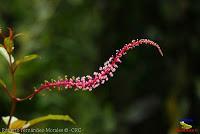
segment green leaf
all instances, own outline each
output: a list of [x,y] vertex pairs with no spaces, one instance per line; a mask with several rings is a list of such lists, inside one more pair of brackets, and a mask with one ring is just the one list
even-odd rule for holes
[[6,87],[6,85],[2,79],[0,79],[0,85],[2,85],[5,89]]
[[[5,127],[5,131],[2,127],[1,131],[3,132],[0,132],[0,134],[19,134],[21,133],[12,132],[14,131],[9,131],[7,128],[7,131]],[[7,117],[2,117],[2,119],[7,126],[10,116],[5,116]],[[17,121],[19,120],[17,118],[13,116],[11,122],[12,123],[16,122]],[[9,126],[9,129],[13,129],[15,128],[10,128]]]
[[[14,129],[12,130],[16,129],[20,129],[24,127],[26,125],[27,121],[21,120],[20,120],[17,118],[13,116],[11,120],[11,125],[10,123],[9,129]],[[5,116],[7,117],[2,117],[3,120],[6,125],[7,125],[9,120],[10,116]],[[20,134],[18,133],[10,132],[13,134]]]
[[10,60],[9,55],[7,51],[4,47],[0,47],[0,53],[8,62],[10,64],[13,63],[14,62],[14,58],[11,54],[11,63],[10,62]]
[[16,67],[23,63],[33,60],[39,57],[38,55],[34,54],[26,56],[23,57],[23,58],[16,61],[15,64]]
[[69,121],[75,124],[77,124],[75,122],[70,116],[66,115],[46,115],[48,116],[43,116],[32,120],[27,123],[28,124],[30,125],[28,127],[32,126],[39,123],[49,120],[58,120]]
[[[9,127],[11,129],[19,129],[24,127],[22,126],[26,126],[24,125],[28,122],[24,120],[19,120],[19,119],[13,116],[11,120],[11,123]],[[3,120],[6,125],[8,125],[8,123],[10,116],[5,116],[7,117],[2,117]]]
[[19,134],[21,133],[9,132],[0,132],[0,134]]
[[12,39],[9,38],[11,37],[7,37],[4,39],[4,43],[8,52],[8,53],[12,53],[12,52],[14,49],[14,44]]
[[11,129],[18,129],[22,128],[26,125],[27,121],[21,120],[17,120],[13,122],[10,126]]
[[[3,122],[7,125],[8,125],[9,120],[10,116],[5,116],[7,117],[2,117]],[[12,115],[11,124],[16,121],[19,119],[17,118],[13,116]]]
[[[66,115],[46,115],[48,116],[43,116],[29,121],[21,120],[20,120],[17,118],[13,116],[11,121],[11,125],[8,127],[11,129],[16,129],[27,128],[36,124],[49,120],[57,120],[68,121],[73,123],[76,124],[75,122],[70,116]],[[7,117],[2,117],[3,120],[6,125],[8,124],[9,118],[11,116],[5,116]]]

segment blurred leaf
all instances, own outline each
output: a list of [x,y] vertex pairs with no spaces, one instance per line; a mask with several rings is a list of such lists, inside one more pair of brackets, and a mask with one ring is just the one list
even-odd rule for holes
[[[13,116],[11,120],[11,123],[9,127],[10,129],[14,129],[23,128],[25,125],[27,121],[21,120],[20,120],[17,118]],[[8,125],[8,123],[10,116],[5,116],[7,117],[2,117],[3,120],[6,125]]]
[[[46,115],[48,116],[43,116],[29,121],[21,120],[20,120],[17,118],[13,116],[11,120],[11,126],[10,124],[9,128],[14,129],[27,128],[36,124],[49,120],[58,120],[69,121],[75,124],[75,122],[70,116],[66,115]],[[11,116],[5,116],[7,117],[2,117],[3,120],[6,125],[8,124],[9,118]]]
[[9,38],[11,37],[7,37],[4,39],[4,43],[6,46],[6,50],[7,48],[8,53],[12,53],[14,49],[14,44],[12,39]]
[[15,62],[15,66],[18,67],[19,65],[24,63],[35,59],[39,57],[38,55],[34,54],[26,56],[25,56],[21,59],[20,59]]
[[[10,116],[5,116],[7,117],[2,117],[2,119],[7,126],[9,121]],[[16,121],[19,119],[17,118],[13,116],[12,115],[11,124]]]
[[10,125],[10,129],[18,129],[22,128],[26,125],[27,121],[21,120],[17,120],[15,121]]
[[28,127],[32,126],[41,122],[43,122],[49,120],[58,120],[69,121],[75,124],[77,124],[75,122],[70,116],[66,115],[46,115],[48,116],[43,116],[32,120],[27,123],[28,124],[30,125],[26,127]]
[[5,89],[6,87],[6,85],[2,79],[0,79],[0,85],[2,85]]
[[21,133],[9,132],[0,132],[0,134],[19,134]]
[[23,33],[19,33],[15,35],[14,34],[14,38],[16,38],[20,36],[21,36],[25,35]]
[[[4,47],[0,47],[0,54],[7,60],[10,65],[11,63],[10,62],[9,55]],[[14,58],[11,54],[11,62],[13,63],[14,62]]]
[[[13,116],[11,120],[11,124],[10,127],[9,127],[10,129],[14,129],[19,127],[14,127],[14,126],[17,126],[17,124],[20,124],[16,122],[20,121],[16,117]],[[10,116],[2,117],[2,119],[7,126]],[[0,132],[0,134],[20,134],[15,132],[9,132],[9,131],[5,130],[5,132]],[[15,125],[13,126],[13,125]]]

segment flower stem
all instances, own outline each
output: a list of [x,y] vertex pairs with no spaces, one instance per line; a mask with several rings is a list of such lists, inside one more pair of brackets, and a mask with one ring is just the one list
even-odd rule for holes
[[156,43],[150,40],[146,39],[141,39],[139,40],[134,40],[131,42],[127,44],[126,44],[120,49],[116,51],[116,54],[111,56],[108,61],[105,62],[103,67],[100,67],[98,72],[94,72],[93,75],[89,75],[80,77],[69,78],[69,80],[66,76],[64,79],[54,80],[50,81],[52,82],[45,81],[40,87],[36,88],[35,88],[33,93],[23,98],[15,98],[17,102],[24,101],[24,100],[33,98],[34,96],[43,90],[47,89],[47,90],[51,88],[55,89],[57,86],[58,88],[63,87],[67,89],[72,88],[76,89],[75,90],[79,89],[92,91],[91,90],[105,83],[105,81],[108,81],[110,77],[113,77],[113,73],[115,72],[118,67],[118,65],[119,63],[120,65],[122,56],[126,54],[128,51],[137,46],[139,46],[143,44],[145,44],[156,47],[161,55],[162,57],[163,55],[163,53],[159,45]]

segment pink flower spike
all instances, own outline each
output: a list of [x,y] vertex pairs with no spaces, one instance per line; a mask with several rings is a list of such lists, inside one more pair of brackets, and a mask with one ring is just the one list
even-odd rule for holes
[[156,47],[161,55],[163,56],[163,54],[158,44],[148,39],[142,39],[138,40],[134,40],[130,43],[126,44],[120,49],[116,51],[116,54],[111,56],[108,61],[105,62],[104,65],[99,68],[99,71],[93,73],[93,75],[88,75],[80,77],[74,78],[76,77],[71,78],[67,78],[67,76],[65,76],[65,79],[62,79],[55,81],[54,80],[50,82],[46,81],[39,87],[30,95],[22,99],[19,99],[15,101],[20,101],[34,97],[36,94],[45,89],[55,88],[56,87],[58,88],[63,87],[68,89],[72,88],[76,90],[78,89],[91,91],[92,89],[96,88],[101,85],[108,81],[110,77],[113,77],[113,73],[117,70],[118,66],[121,62],[120,58],[124,55],[131,49],[142,44],[145,44],[150,45]]

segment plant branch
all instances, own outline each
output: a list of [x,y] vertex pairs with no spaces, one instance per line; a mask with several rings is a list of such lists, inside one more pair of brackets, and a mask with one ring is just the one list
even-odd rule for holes
[[14,98],[12,94],[11,94],[7,88],[8,87],[6,87],[2,85],[2,88],[5,93],[12,99]]
[[12,100],[12,104],[10,114],[10,116],[7,127],[9,128],[12,118],[12,117],[14,114],[16,107],[16,102],[17,102],[15,98],[16,98],[16,82],[14,76],[14,71],[13,64],[11,59],[11,55],[9,53],[9,58],[10,62],[9,67],[11,76],[12,84],[12,97],[13,95]]

